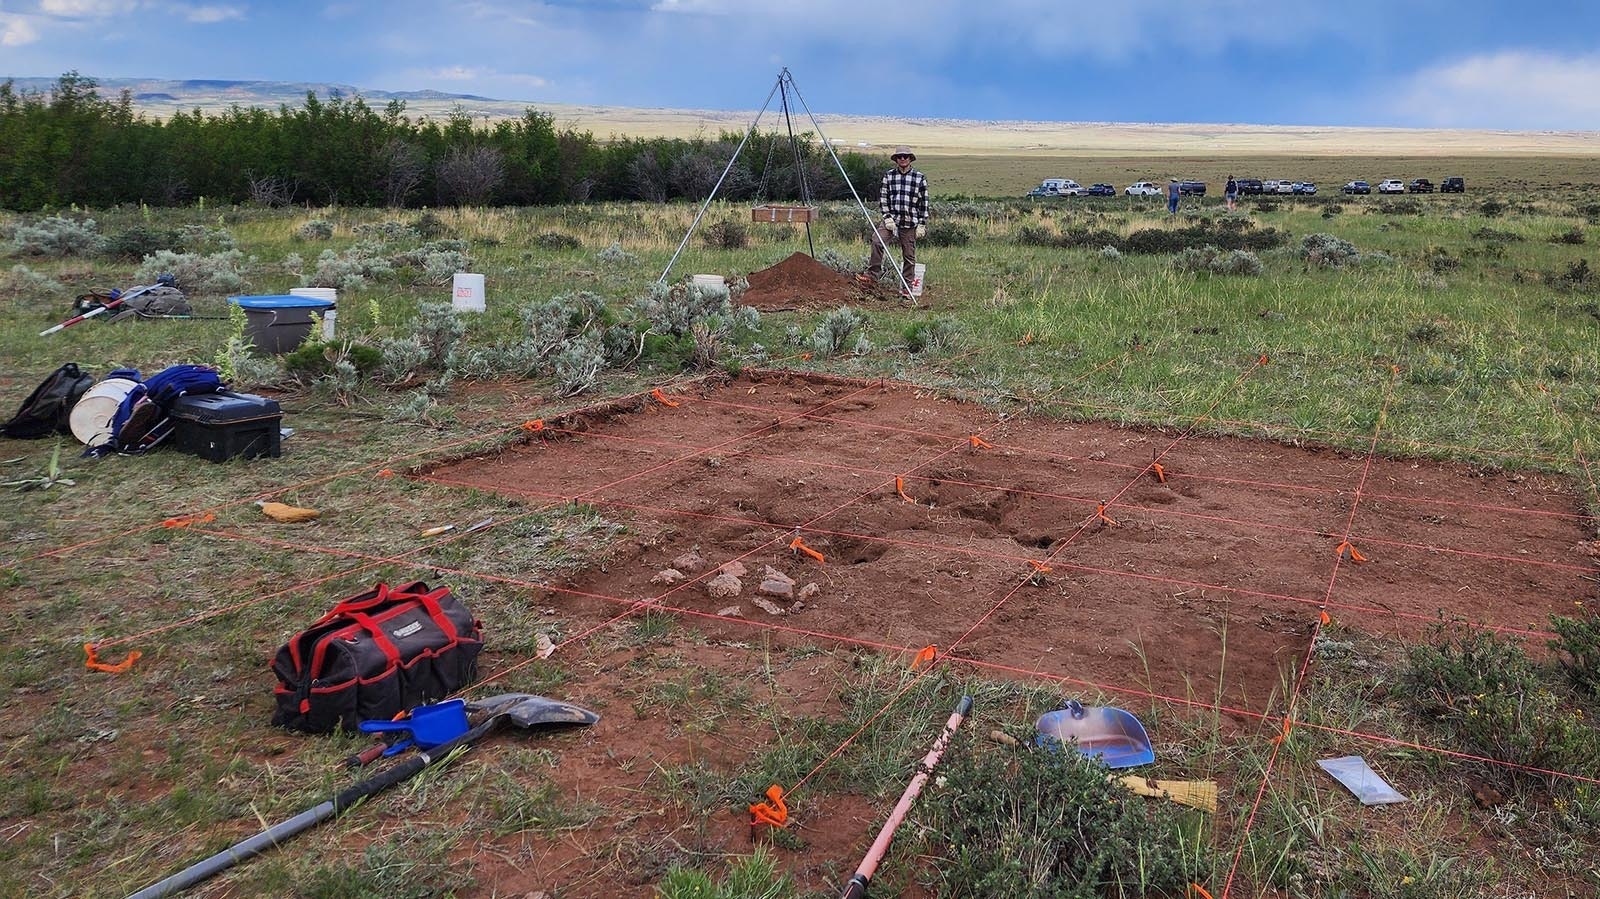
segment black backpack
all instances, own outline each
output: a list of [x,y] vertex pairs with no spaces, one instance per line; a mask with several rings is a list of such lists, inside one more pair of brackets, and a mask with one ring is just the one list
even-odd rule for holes
[[20,439],[32,439],[44,437],[53,432],[70,433],[69,414],[81,396],[95,383],[95,378],[82,372],[76,363],[66,363],[52,373],[32,392],[12,418],[0,426],[0,435]]

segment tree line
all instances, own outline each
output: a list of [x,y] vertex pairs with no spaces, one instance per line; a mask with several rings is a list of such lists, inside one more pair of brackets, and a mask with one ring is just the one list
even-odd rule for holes
[[[357,97],[307,95],[302,106],[281,105],[274,111],[234,106],[221,113],[180,112],[162,120],[136,112],[128,90],[113,100],[100,96],[94,79],[69,71],[48,91],[17,91],[9,80],[0,85],[0,206],[22,212],[70,205],[103,207],[126,203],[172,206],[196,202],[370,206],[533,205],[600,200],[702,200],[712,190],[743,134],[723,132],[714,138],[596,138],[592,133],[557,127],[551,115],[529,107],[519,118],[481,123],[459,108],[441,119],[408,117],[404,101],[391,101],[379,111]],[[798,154],[785,131],[753,134],[717,194],[726,199],[792,202],[801,197],[801,177],[816,200],[849,198],[851,189],[822,142],[810,133],[798,136]],[[874,198],[882,161],[849,151],[839,156],[849,179],[869,202]]]

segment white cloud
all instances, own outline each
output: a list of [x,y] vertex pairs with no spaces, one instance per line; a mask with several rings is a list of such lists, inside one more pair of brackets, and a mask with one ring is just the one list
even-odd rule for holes
[[0,46],[16,47],[32,43],[39,39],[39,34],[27,18],[17,15],[0,15]]
[[105,18],[133,11],[138,4],[132,0],[41,0],[40,11],[46,15],[70,18]]
[[212,24],[234,19],[242,19],[245,11],[240,7],[228,5],[204,5],[194,6],[186,4],[173,4],[171,8],[190,22],[198,24]]
[[1397,117],[1412,123],[1445,127],[1559,130],[1600,130],[1600,55],[1569,56],[1529,51],[1504,51],[1474,56],[1422,70],[1411,77],[1388,99],[1379,98],[1378,103],[1393,103]]

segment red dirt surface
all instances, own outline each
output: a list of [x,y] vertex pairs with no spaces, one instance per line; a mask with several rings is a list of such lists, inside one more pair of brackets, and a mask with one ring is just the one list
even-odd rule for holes
[[[763,647],[828,646],[911,653],[927,645],[979,675],[1058,683],[1063,691],[1138,708],[1153,701],[1219,705],[1226,720],[1251,727],[1292,677],[1322,607],[1343,627],[1413,641],[1441,617],[1504,630],[1539,652],[1547,618],[1596,596],[1579,500],[1561,478],[1361,455],[1248,440],[1045,420],[1014,419],[907,387],[758,374],[641,407],[549,424],[523,446],[434,468],[423,481],[494,491],[536,505],[580,501],[628,527],[605,562],[534,593],[531,601],[557,609],[579,631],[651,605],[679,611],[704,642],[673,646],[687,664],[756,682]],[[617,702],[604,722],[583,733],[584,753],[566,753],[556,775],[565,788],[607,802],[645,790],[649,768],[697,760],[734,768],[772,736],[748,718],[708,741]],[[515,870],[483,869],[479,879],[500,893],[562,886],[561,896],[647,896],[648,875],[624,887],[606,857],[607,829],[592,828],[525,852]],[[878,811],[846,796],[816,794],[800,860],[818,887],[817,870],[847,871],[870,840]],[[633,826],[669,842],[689,827],[703,844],[746,853],[750,839],[739,814],[686,823],[650,806]],[[835,662],[819,662],[813,671],[782,671],[780,693],[806,715],[837,709]],[[626,694],[628,655],[583,652],[575,702],[608,688]],[[765,565],[821,591],[773,616],[750,601]],[[748,568],[739,597],[711,597],[706,585],[720,564],[735,560]],[[691,550],[709,563],[673,587],[651,579]],[[1366,562],[1335,555],[1344,534]],[[795,536],[824,557],[822,564],[790,548]],[[1159,455],[1165,484],[1145,469]]]
[[749,288],[740,299],[740,303],[767,312],[834,308],[863,300],[863,293],[851,277],[828,268],[803,252],[796,252],[779,263],[766,269],[750,273],[747,277]]

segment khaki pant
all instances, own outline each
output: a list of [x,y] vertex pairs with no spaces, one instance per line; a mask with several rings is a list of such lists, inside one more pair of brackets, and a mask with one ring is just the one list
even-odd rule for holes
[[903,256],[902,271],[906,288],[909,288],[913,278],[916,259],[916,236],[914,227],[899,228],[897,237],[886,228],[880,226],[871,242],[871,252],[867,272],[876,278],[883,270],[884,244],[897,242]]

